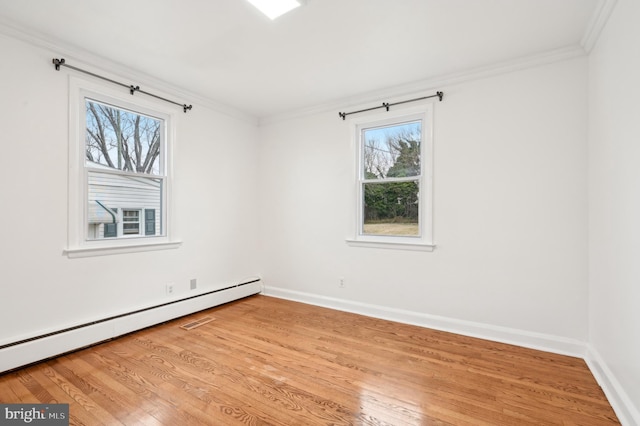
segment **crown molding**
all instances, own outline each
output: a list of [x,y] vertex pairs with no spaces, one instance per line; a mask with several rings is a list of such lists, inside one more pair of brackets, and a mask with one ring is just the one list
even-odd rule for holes
[[580,44],[588,54],[593,50],[613,11],[617,3],[617,0],[599,0],[599,1],[590,19],[589,23],[581,40]]
[[265,117],[259,119],[259,125],[262,126],[306,116],[334,111],[337,119],[339,110],[365,108],[371,103],[380,104],[382,100],[391,101],[406,96],[419,96],[423,93],[427,95],[436,90],[441,90],[445,86],[450,86],[476,80],[525,69],[541,66],[574,58],[586,56],[586,52],[581,46],[576,44],[516,59],[454,73],[448,74],[393,87],[361,94],[353,97],[338,99],[327,103]]
[[152,88],[170,97],[184,99],[186,104],[194,104],[254,125],[258,124],[257,118],[250,114],[177,86],[146,73],[114,61],[81,48],[32,30],[27,30],[0,15],[0,34],[23,42],[38,48],[52,52],[52,56],[63,57],[72,65],[80,65],[88,68],[93,72],[103,74],[111,74],[111,77],[129,80],[137,84],[144,82],[145,89]]
[[447,86],[556,62],[582,56],[588,53],[595,43],[614,7],[618,0],[600,0],[580,45],[574,45],[516,59],[444,75],[336,100],[323,104],[298,109],[270,116],[259,118],[209,98],[171,84],[155,77],[62,41],[32,30],[27,30],[0,16],[0,33],[54,53],[68,60],[76,61],[102,72],[106,71],[122,78],[145,82],[145,84],[174,97],[188,99],[188,103],[195,104],[255,125],[265,125],[330,111],[357,107],[373,102],[379,102],[381,98],[396,98],[413,94],[432,91]]

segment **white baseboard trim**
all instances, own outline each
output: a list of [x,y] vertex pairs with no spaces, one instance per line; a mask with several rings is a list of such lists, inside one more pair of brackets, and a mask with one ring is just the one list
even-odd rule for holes
[[585,360],[596,380],[602,389],[623,426],[640,426],[640,407],[636,406],[620,384],[599,353],[589,344]]
[[265,285],[262,294],[270,296],[329,308],[423,327],[504,343],[565,355],[584,358],[586,351],[586,343],[578,340],[557,336],[498,326],[404,310],[369,304],[324,296]]
[[258,293],[262,290],[262,283],[258,280],[235,285],[227,288],[202,294],[155,307],[140,310],[130,314],[119,315],[109,319],[97,321],[58,333],[51,333],[43,337],[23,341],[16,344],[6,345],[0,349],[0,373],[15,369],[30,364],[101,342],[141,329],[229,302]]

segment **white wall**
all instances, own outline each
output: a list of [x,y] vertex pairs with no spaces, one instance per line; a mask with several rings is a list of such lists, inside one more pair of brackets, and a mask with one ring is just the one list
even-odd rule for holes
[[[640,392],[640,265],[640,204],[637,194],[640,183],[639,105],[640,52],[634,41],[640,39],[640,5],[630,0],[621,0],[590,58],[578,58],[444,87],[445,102],[435,103],[434,122],[434,231],[437,248],[431,253],[348,247],[344,241],[353,225],[354,163],[349,124],[337,118],[337,110],[358,109],[358,105],[273,123],[256,130],[252,124],[194,103],[193,111],[178,117],[174,164],[174,197],[177,235],[184,245],[176,250],[74,259],[62,255],[67,240],[68,70],[55,73],[50,61],[60,53],[0,35],[0,50],[8,60],[0,62],[2,89],[0,100],[0,236],[0,345],[51,331],[171,300],[165,293],[165,283],[174,282],[177,298],[226,286],[260,273],[270,288],[507,328],[588,342],[598,365],[633,419],[638,419]],[[195,293],[188,290],[189,279],[198,278],[199,288]],[[338,277],[345,277],[346,288],[338,288]]]
[[631,416],[635,416],[635,424],[640,424],[640,79],[640,50],[637,45],[640,38],[640,3],[632,0],[620,0],[589,59],[589,190],[589,251],[590,315],[589,340],[594,351],[619,384],[618,390],[627,395]]
[[[68,69],[55,73],[50,59],[60,53],[0,35],[0,50],[8,60],[0,62],[0,225],[0,344],[226,286],[260,273],[269,288],[405,311],[589,342],[592,361],[627,418],[640,424],[640,220],[640,166],[640,104],[640,53],[638,49],[640,4],[631,0],[620,0],[592,55],[444,87],[445,101],[434,105],[434,231],[437,248],[431,253],[348,247],[344,242],[353,226],[354,162],[349,123],[338,119],[337,112],[371,105],[354,105],[265,125],[258,129],[251,123],[194,103],[193,111],[178,117],[174,164],[175,229],[184,246],[174,250],[73,259],[63,256],[67,241],[68,99]],[[165,296],[167,282],[175,282],[176,296]],[[188,291],[189,279],[198,278],[198,291]],[[338,288],[339,277],[345,277],[347,288]]]
[[[174,206],[176,234],[183,244],[180,249],[77,259],[70,259],[63,255],[67,240],[68,96],[68,69],[54,70],[51,60],[61,54],[0,35],[0,50],[6,59],[0,65],[1,94],[0,99],[0,239],[0,344],[171,300],[165,293],[165,283],[175,282],[175,299],[237,283],[258,273],[255,260],[255,240],[256,149],[257,129],[254,124],[217,112],[195,102],[192,111],[184,115],[179,109],[174,161]],[[198,279],[199,289],[189,291],[189,281],[192,277]]]
[[[437,247],[433,253],[349,247],[345,243],[354,206],[354,155],[348,121],[339,120],[336,110],[264,125],[261,129],[260,160],[260,225],[262,249],[261,270],[266,287],[298,292],[537,333],[586,342],[587,329],[587,59],[582,57],[445,87],[445,99],[434,108],[434,234]],[[338,277],[346,278],[346,289],[338,288]]]

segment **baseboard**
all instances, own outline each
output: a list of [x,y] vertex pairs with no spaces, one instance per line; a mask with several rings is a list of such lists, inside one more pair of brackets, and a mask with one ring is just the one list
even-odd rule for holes
[[640,426],[640,407],[636,406],[630,398],[598,352],[589,344],[585,360],[595,378],[605,394],[622,425],[627,426]]
[[172,301],[158,306],[154,306],[81,325],[41,336],[2,346],[0,350],[0,373],[14,369],[107,340],[141,329],[258,293],[262,290],[262,283],[257,279],[182,299]]
[[543,351],[582,358],[586,355],[586,342],[563,337],[480,323],[392,308],[324,296],[265,285],[262,295],[266,295],[363,315],[410,324],[452,333],[520,346]]

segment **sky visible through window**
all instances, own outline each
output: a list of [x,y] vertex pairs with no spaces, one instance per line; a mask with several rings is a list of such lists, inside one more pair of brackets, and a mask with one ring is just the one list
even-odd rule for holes
[[115,169],[135,173],[140,173],[156,175],[160,174],[160,152],[161,134],[163,121],[158,119],[147,116],[86,99],[86,159],[91,162]]
[[389,177],[403,177],[420,175],[420,167],[421,121],[391,125],[389,126],[364,129],[363,134],[364,143],[363,154],[365,179],[383,179]]

